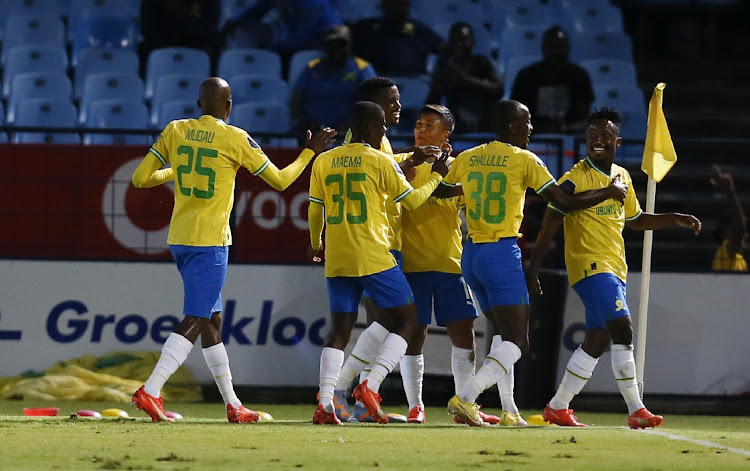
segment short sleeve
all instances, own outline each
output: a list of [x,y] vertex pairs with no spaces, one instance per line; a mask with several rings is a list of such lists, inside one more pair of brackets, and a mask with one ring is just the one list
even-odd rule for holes
[[636,219],[642,214],[642,210],[639,202],[636,195],[630,175],[626,174],[626,180],[628,187],[625,199],[624,204],[625,217],[626,221]]
[[381,162],[384,178],[385,188],[388,195],[391,196],[394,202],[398,202],[412,192],[413,188],[408,182],[399,165],[394,161],[384,158]]
[[263,172],[270,163],[270,161],[261,148],[259,144],[247,133],[243,133],[241,142],[239,142],[239,164],[249,170],[254,175],[258,175]]
[[529,152],[527,164],[527,179],[526,183],[528,187],[532,188],[538,195],[550,186],[555,184],[555,180],[542,160],[533,153]]
[[170,163],[169,157],[170,158],[168,150],[169,148],[167,143],[168,137],[173,131],[174,125],[171,123],[169,123],[160,134],[157,140],[153,145],[149,151],[153,155],[160,161],[162,165],[166,165]]

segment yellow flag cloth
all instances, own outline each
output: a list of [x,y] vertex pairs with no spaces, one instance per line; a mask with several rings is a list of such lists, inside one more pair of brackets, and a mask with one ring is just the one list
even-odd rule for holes
[[649,105],[648,124],[641,169],[656,182],[660,182],[676,162],[677,158],[662,108],[663,91],[666,86],[666,83],[659,83],[655,88]]

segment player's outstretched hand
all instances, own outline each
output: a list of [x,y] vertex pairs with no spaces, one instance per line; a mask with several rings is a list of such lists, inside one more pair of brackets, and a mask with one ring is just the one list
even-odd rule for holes
[[526,278],[527,284],[529,291],[540,295],[544,294],[542,289],[541,284],[538,278],[538,273],[533,271],[526,271]]
[[612,180],[607,188],[611,194],[611,198],[623,204],[627,193],[628,186],[622,181],[620,176],[618,173]]
[[701,232],[702,225],[701,221],[692,215],[687,214],[683,214],[677,213],[675,216],[675,223],[681,227],[690,228],[694,230],[694,234],[697,235]]
[[448,161],[450,154],[447,152],[443,152],[438,158],[436,158],[432,166],[432,172],[440,173],[444,178],[450,169],[450,164]]
[[714,164],[712,167],[711,176],[709,180],[712,185],[718,189],[725,192],[734,192],[734,181],[732,175],[728,173],[724,173],[718,165]]
[[308,259],[314,263],[322,263],[324,259],[324,249],[321,243],[320,248],[316,250],[309,245],[307,247]]
[[410,148],[413,153],[410,159],[414,162],[415,166],[421,164],[427,159],[438,158],[442,152],[440,148],[436,146],[430,145],[425,146],[418,146]]
[[312,136],[311,130],[307,130],[307,134],[305,147],[312,150],[317,155],[326,150],[326,149],[332,142],[336,142],[334,138],[337,134],[336,130],[326,127]]

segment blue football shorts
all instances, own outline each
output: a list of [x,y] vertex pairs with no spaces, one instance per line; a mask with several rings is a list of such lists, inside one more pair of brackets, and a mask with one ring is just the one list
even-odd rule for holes
[[419,323],[424,326],[431,324],[434,307],[435,320],[437,325],[444,326],[448,323],[459,320],[476,318],[478,315],[471,292],[463,277],[459,274],[432,271],[424,272],[405,273],[405,276],[412,290],[417,308]]
[[[403,256],[401,251],[394,250],[390,250],[391,253],[394,257],[396,261],[397,265],[398,268],[402,270],[403,268]],[[366,289],[365,289],[363,293],[362,292],[362,297],[371,298],[373,298]]]
[[369,293],[377,306],[386,309],[412,303],[414,299],[411,289],[399,266],[381,272],[361,277],[331,277],[327,279],[331,313],[345,313],[358,312],[358,306],[365,288]]
[[201,317],[210,319],[213,313],[222,311],[222,305],[221,292],[226,275],[228,260],[228,247],[203,247],[179,245],[170,245],[170,250],[175,260],[183,281],[184,289],[184,301],[183,314],[187,316]]
[[612,273],[600,273],[595,275],[584,278],[576,283],[572,287],[584,304],[585,310],[585,321],[587,330],[595,330],[604,328],[606,323],[613,319],[631,315],[626,300],[626,286],[624,282]]
[[517,238],[501,238],[498,242],[484,243],[474,243],[469,239],[465,245],[462,256],[462,272],[477,299],[481,308],[485,313],[489,313],[492,306],[529,305],[529,297],[522,265],[521,252],[517,244]]

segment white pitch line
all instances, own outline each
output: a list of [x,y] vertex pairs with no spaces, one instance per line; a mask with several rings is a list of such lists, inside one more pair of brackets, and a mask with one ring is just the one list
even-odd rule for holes
[[726,450],[740,455],[750,456],[750,450],[741,449],[703,440],[693,439],[685,436],[667,433],[651,429],[649,430],[644,429],[639,432],[662,436],[673,440],[689,442],[698,445]]

